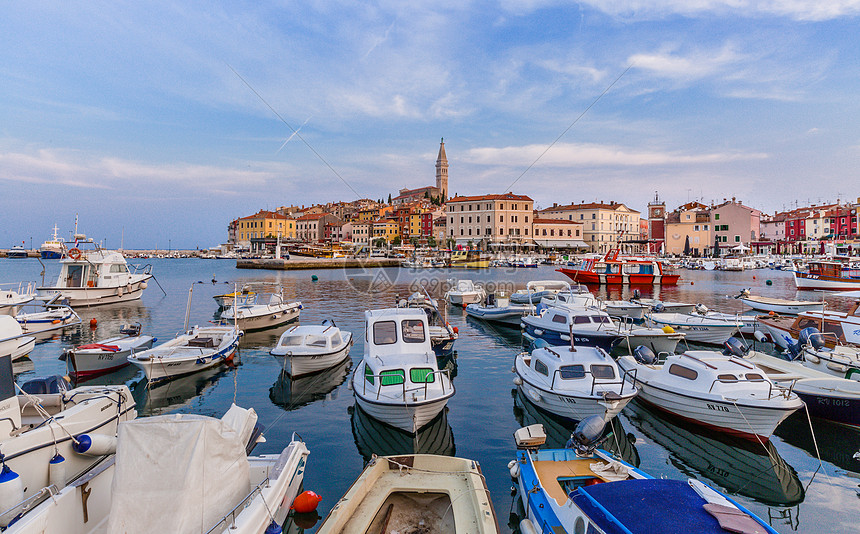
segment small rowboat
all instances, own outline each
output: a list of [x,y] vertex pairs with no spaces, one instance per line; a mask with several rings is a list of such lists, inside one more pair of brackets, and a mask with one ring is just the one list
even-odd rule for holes
[[69,373],[76,380],[82,380],[113,372],[130,364],[128,356],[137,351],[143,351],[151,348],[156,339],[148,335],[140,335],[140,324],[128,326],[120,330],[121,335],[96,342],[79,346],[66,352],[66,360]]
[[795,315],[805,311],[823,311],[824,303],[820,302],[791,300],[758,296],[752,296],[747,294],[736,297],[741,301],[752,309],[768,312],[772,311],[781,314],[790,314]]

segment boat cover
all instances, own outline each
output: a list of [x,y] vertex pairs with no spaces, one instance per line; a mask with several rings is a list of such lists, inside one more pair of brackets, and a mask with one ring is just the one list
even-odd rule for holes
[[[168,532],[180,534],[206,532],[250,492],[249,466],[242,438],[230,422],[199,415],[176,414],[138,419],[119,424],[115,474],[112,485],[112,500],[107,532],[139,533]],[[238,414],[234,411],[231,420]]]
[[[596,524],[607,534],[630,532],[652,532],[664,534],[679,533],[726,534],[717,519],[703,507],[707,502],[685,481],[661,479],[638,479],[605,483],[582,487],[571,493],[571,500]],[[626,530],[619,528],[619,522]]]

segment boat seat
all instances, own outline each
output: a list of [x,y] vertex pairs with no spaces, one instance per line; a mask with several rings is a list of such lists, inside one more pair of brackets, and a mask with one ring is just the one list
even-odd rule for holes
[[19,404],[20,404],[22,417],[41,417],[41,413],[36,408],[37,403],[41,405],[45,410],[52,414],[62,410],[64,405],[63,400],[63,394],[58,393],[56,394],[30,395],[18,395]]
[[595,461],[590,460],[556,461],[535,461],[534,465],[536,473],[543,487],[547,492],[549,496],[556,500],[559,506],[563,506],[568,500],[568,496],[558,481],[561,478],[591,477],[605,480],[601,476],[592,471],[589,464]]
[[214,339],[210,337],[202,338],[196,338],[189,340],[187,345],[191,347],[211,348],[215,348]]

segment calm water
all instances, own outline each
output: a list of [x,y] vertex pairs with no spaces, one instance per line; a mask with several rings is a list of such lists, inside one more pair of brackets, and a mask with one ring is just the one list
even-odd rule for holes
[[[550,445],[562,446],[572,426],[539,411],[515,393],[511,370],[515,354],[522,348],[519,331],[467,319],[460,310],[450,309],[449,322],[458,329],[455,385],[457,389],[446,414],[414,438],[379,424],[357,409],[346,379],[363,352],[363,314],[366,309],[392,306],[396,295],[407,296],[420,282],[438,296],[446,278],[460,277],[496,283],[509,289],[524,287],[528,280],[565,278],[548,266],[539,269],[467,271],[437,270],[412,272],[393,268],[370,273],[334,270],[284,272],[237,270],[231,260],[148,260],[166,295],[153,282],[139,302],[78,310],[84,323],[37,345],[29,359],[15,364],[19,382],[37,376],[65,373],[65,364],[57,359],[65,348],[115,335],[122,323],[140,321],[146,332],[164,342],[182,329],[189,287],[195,281],[191,315],[193,325],[213,320],[217,307],[211,296],[233,290],[233,285],[259,280],[283,285],[286,294],[303,302],[302,323],[318,323],[327,317],[356,334],[350,363],[322,374],[295,381],[281,374],[278,361],[268,354],[280,332],[250,333],[243,338],[237,365],[195,375],[149,390],[142,374],[129,367],[102,380],[130,385],[142,416],[180,411],[221,417],[232,402],[256,409],[267,439],[254,453],[278,453],[297,431],[312,450],[304,485],[324,497],[318,512],[323,516],[348,488],[372,453],[392,454],[416,451],[462,456],[480,461],[504,532],[513,503],[507,464],[515,456],[512,435],[518,426],[540,422],[548,429]],[[673,478],[700,477],[729,493],[782,532],[853,532],[860,517],[858,495],[860,432],[814,421],[814,431],[822,461],[820,465],[807,420],[795,415],[779,427],[769,446],[725,439],[655,415],[633,403],[622,413],[612,446],[652,475]],[[683,271],[680,285],[653,295],[669,300],[700,302],[717,311],[741,311],[740,302],[726,297],[750,286],[754,294],[819,300],[820,294],[796,292],[790,276],[779,271],[761,270],[738,273]],[[41,264],[34,260],[0,260],[0,283],[40,280]],[[603,298],[630,297],[628,291],[600,289]],[[47,262],[46,280],[53,283],[58,271],[57,261]],[[846,309],[849,300],[828,298],[831,308]],[[94,329],[88,325],[93,317],[99,322]]]

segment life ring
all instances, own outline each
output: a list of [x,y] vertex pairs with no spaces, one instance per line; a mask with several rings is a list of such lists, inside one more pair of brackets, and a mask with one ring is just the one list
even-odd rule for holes
[[80,258],[82,254],[81,250],[75,247],[75,248],[70,249],[67,254],[71,259],[76,260],[80,259]]

